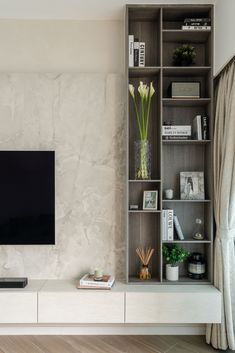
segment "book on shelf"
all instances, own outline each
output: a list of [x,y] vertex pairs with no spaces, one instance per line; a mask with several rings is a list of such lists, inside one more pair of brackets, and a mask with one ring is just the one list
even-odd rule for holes
[[144,67],[145,65],[145,42],[138,42],[140,41],[136,38],[134,38],[134,35],[129,35],[129,41],[128,46],[129,44],[128,52],[129,50],[129,67]]
[[202,116],[201,120],[202,118],[201,124],[202,122],[202,139],[204,140],[208,140],[209,138],[209,121],[208,116]]
[[204,22],[199,22],[193,21],[195,22],[187,22],[189,23],[185,22],[184,21],[184,26],[208,26],[208,24]]
[[210,26],[211,22],[211,19],[209,18],[185,18],[184,21],[184,25],[197,25],[206,26]]
[[173,141],[178,140],[190,140],[191,138],[191,136],[186,136],[178,135],[180,136],[176,135],[178,136],[163,136],[163,140],[171,140]]
[[174,220],[174,226],[176,234],[177,235],[179,240],[184,240],[184,237],[181,226],[180,225],[177,215],[174,214],[173,218]]
[[202,140],[202,136],[201,121],[201,115],[198,115],[194,118],[193,123],[193,139],[198,140]]
[[134,44],[134,66],[137,67],[139,66],[139,52],[140,44],[138,40],[139,39],[135,39]]
[[129,54],[129,67],[134,67],[134,35],[129,35],[129,46],[128,50]]
[[196,140],[205,140],[209,139],[209,129],[208,116],[204,116],[198,115],[194,118],[193,123],[193,138]]
[[164,209],[162,213],[162,235],[163,233],[162,239],[168,241],[173,241],[174,237],[173,226],[173,213],[174,215],[173,209]]
[[98,281],[94,279],[94,275],[86,274],[80,279],[78,286],[77,287],[77,288],[96,289],[111,289],[115,281],[115,279],[113,276],[109,275],[103,275],[102,279]]
[[192,25],[188,26],[182,25],[181,29],[184,30],[211,30],[211,26],[190,26]]
[[139,67],[145,67],[145,42],[139,42],[139,64],[138,62]]
[[192,129],[191,125],[163,125],[162,128],[162,134],[163,138],[170,137],[174,137],[178,138],[183,137],[190,138],[192,133]]
[[209,18],[186,18],[185,17],[184,22],[181,28],[183,29],[181,30],[211,30],[211,19]]
[[165,210],[162,210],[162,218],[161,216],[162,222],[162,240],[166,240],[166,233],[165,229],[166,219],[165,221],[166,215]]

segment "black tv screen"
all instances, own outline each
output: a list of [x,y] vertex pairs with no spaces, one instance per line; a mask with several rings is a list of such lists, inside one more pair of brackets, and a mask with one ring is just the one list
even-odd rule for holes
[[55,158],[54,151],[0,151],[0,244],[8,245],[13,244],[17,245],[22,244],[55,244]]

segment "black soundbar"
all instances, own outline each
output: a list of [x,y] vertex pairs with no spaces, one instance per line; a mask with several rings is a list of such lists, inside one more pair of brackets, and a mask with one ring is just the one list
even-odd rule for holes
[[0,288],[24,288],[28,283],[28,278],[24,277],[15,278],[13,277],[2,277],[4,278],[0,278]]

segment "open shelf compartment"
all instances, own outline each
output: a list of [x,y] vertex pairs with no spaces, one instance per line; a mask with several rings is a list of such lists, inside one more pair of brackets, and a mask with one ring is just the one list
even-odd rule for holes
[[[194,240],[193,236],[196,231],[196,219],[200,219],[202,222],[202,232],[204,236],[204,241],[209,241],[207,242],[213,241],[213,230],[211,226],[211,222],[213,221],[212,205],[211,202],[194,202],[189,204],[188,202],[177,202],[171,201],[173,202],[163,202],[163,209],[173,209],[174,213],[178,218],[179,223],[181,227],[184,238],[185,241],[193,242],[199,242],[201,241]],[[174,228],[174,241],[179,241],[179,239],[176,232]],[[183,243],[184,241],[180,241]]]
[[[138,205],[138,211],[138,212],[144,210],[143,209],[143,197],[144,191],[157,191],[158,193],[158,205],[157,210],[160,211],[161,209],[161,195],[160,182],[156,182],[151,183],[143,181],[140,183],[139,181],[138,183],[134,182],[129,182],[129,205]],[[151,212],[149,211],[145,210],[147,211],[145,212]],[[137,211],[131,211],[133,212],[137,212]]]
[[172,284],[192,284],[196,283],[201,284],[207,284],[212,282],[212,251],[211,244],[209,243],[185,243],[180,245],[181,246],[186,250],[190,252],[190,253],[194,253],[194,252],[202,254],[206,261],[206,271],[205,276],[201,279],[193,279],[189,277],[188,272],[188,260],[187,260],[183,263],[179,264],[179,281],[174,282],[172,281],[167,281],[165,271],[166,273],[166,264],[164,260],[163,263],[163,270],[162,268],[163,276],[163,281],[165,285],[165,283]]
[[141,42],[145,42],[145,66],[160,66],[160,9],[155,7],[149,6],[146,7],[142,6],[131,6],[131,5],[127,7],[128,11],[129,24],[128,25],[128,34],[134,35],[135,40]]
[[150,281],[143,281],[139,280],[138,275],[141,267],[141,263],[138,256],[136,252],[136,247],[143,247],[147,248],[150,247],[154,248],[154,253],[150,262],[149,267],[152,277],[152,282],[160,282],[161,260],[161,243],[160,239],[161,229],[161,215],[154,213],[149,213],[133,213],[129,214],[128,220],[129,226],[129,241],[128,252],[129,250],[128,278],[136,282],[146,283]]
[[189,5],[191,6],[183,5],[175,5],[177,6],[172,5],[168,5],[163,8],[163,29],[179,30],[183,24],[185,18],[211,18],[212,21],[213,9],[213,5]]
[[[154,75],[141,76],[141,74],[129,75],[129,83],[134,85],[136,94],[139,100],[139,95],[137,92],[140,80],[149,85],[152,81],[156,91],[152,98],[152,104],[149,121],[149,139],[151,146],[151,179],[160,179],[160,160],[161,134],[160,107],[160,94],[159,90],[160,84],[160,73],[155,71]],[[129,94],[129,179],[135,179],[135,149],[134,151],[135,141],[139,141],[139,137],[137,125],[137,121],[134,109],[134,105],[132,99]]]

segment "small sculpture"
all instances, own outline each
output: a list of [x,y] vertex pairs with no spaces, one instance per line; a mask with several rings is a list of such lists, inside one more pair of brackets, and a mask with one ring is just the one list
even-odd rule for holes
[[201,219],[197,218],[195,222],[196,223],[195,232],[193,236],[194,239],[197,240],[202,240],[204,239],[203,230],[203,223]]

